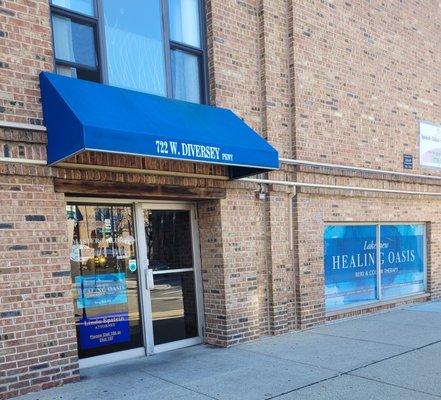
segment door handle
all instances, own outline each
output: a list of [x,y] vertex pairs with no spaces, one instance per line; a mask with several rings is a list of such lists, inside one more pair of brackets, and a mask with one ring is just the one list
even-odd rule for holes
[[145,269],[146,285],[147,289],[150,290],[154,289],[154,281],[153,270],[149,268],[147,268]]

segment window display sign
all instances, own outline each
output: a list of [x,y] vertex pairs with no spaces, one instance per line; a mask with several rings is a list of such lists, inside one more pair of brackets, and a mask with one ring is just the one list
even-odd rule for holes
[[391,298],[423,292],[424,290],[424,226],[420,225],[382,225],[380,235],[382,244],[381,261],[381,266],[382,270],[381,281],[382,298]]
[[420,164],[423,166],[433,167],[437,168],[441,168],[441,125],[432,124],[428,122],[420,121],[420,138],[419,142],[420,150]]
[[[377,225],[338,225],[325,227],[324,236],[324,267],[325,289],[325,306],[327,311],[353,306],[369,301],[394,298],[424,292],[425,288],[425,261],[424,252],[425,226],[421,224],[407,224],[387,225],[379,225],[380,238],[376,237]],[[377,276],[380,272],[380,290],[377,290]],[[377,250],[377,239],[380,244]]]
[[110,273],[108,274],[91,275],[75,276],[75,283],[78,295],[77,300],[77,308],[86,308],[106,306],[127,303],[127,296],[126,273]]
[[78,355],[80,359],[110,354],[116,352],[143,347],[143,336],[136,260],[136,240],[132,205],[80,204],[67,204],[66,209],[68,228],[68,239],[71,246],[70,260],[73,291],[75,300],[74,306],[78,348]]
[[80,344],[81,349],[88,349],[130,341],[130,334],[129,317],[127,312],[109,314],[83,318],[79,320]]
[[338,225],[325,227],[324,240],[325,280],[325,305],[327,310],[331,310],[354,305],[358,303],[375,300],[376,296],[376,225],[366,226],[347,226]]

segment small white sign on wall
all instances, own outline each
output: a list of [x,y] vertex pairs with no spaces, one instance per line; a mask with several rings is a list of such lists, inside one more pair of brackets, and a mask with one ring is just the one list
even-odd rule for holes
[[434,124],[429,122],[420,121],[420,138],[419,142],[420,150],[420,165],[428,167],[441,168],[441,125]]

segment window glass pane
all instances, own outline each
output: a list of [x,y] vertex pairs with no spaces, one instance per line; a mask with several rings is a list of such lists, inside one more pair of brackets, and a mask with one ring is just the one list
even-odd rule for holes
[[76,68],[76,72],[77,78],[96,82],[100,82],[100,75],[98,71],[96,70],[92,70],[80,68]]
[[160,95],[166,95],[164,50],[162,34],[161,15],[161,0],[132,0],[128,1],[114,0],[105,0],[103,4],[105,39],[107,62],[108,84]]
[[325,305],[327,311],[354,306],[363,302],[375,300],[377,296],[376,261],[376,225],[367,226],[357,225],[342,226],[325,226],[324,237],[324,261],[325,295]]
[[67,215],[68,239],[71,246],[70,258],[74,300],[74,305],[79,357],[82,358],[110,353],[143,346],[143,341],[138,291],[138,277],[132,208],[128,206],[68,205],[66,209]]
[[77,78],[77,69],[73,67],[64,66],[60,65],[58,65],[57,64],[56,69],[57,74],[70,77]]
[[66,17],[62,17],[57,15],[53,15],[53,27],[55,54],[56,58],[62,60],[89,66],[92,67],[96,67],[96,58],[93,27],[87,25],[79,24]]
[[91,16],[95,15],[94,14],[94,5],[93,0],[52,0],[52,4],[58,6]]
[[[144,210],[145,229],[149,266],[154,272],[154,289],[150,290],[152,313],[154,340],[155,345],[197,336],[198,334],[195,284],[193,266],[193,252],[190,215],[190,211]],[[182,269],[192,269],[188,271],[175,272]]]
[[154,289],[150,291],[151,300],[154,340],[155,345],[198,336],[197,318],[194,275],[193,271],[188,272],[164,274],[159,274],[154,276]]
[[201,103],[200,89],[199,66],[199,61],[198,57],[175,49],[171,54],[172,80],[174,98],[197,103]]
[[199,0],[169,0],[170,38],[174,41],[201,48],[200,37]]
[[146,210],[144,214],[146,223],[145,228],[147,243],[147,248],[149,263],[149,267],[156,272],[176,269],[189,268],[193,268],[193,263],[190,215],[188,211],[170,211]]
[[98,70],[92,70],[84,68],[76,67],[72,67],[61,65],[56,65],[56,72],[61,75],[86,80],[98,82],[100,81],[100,76]]
[[393,298],[423,292],[425,288],[424,287],[424,225],[382,225],[380,229],[381,245],[381,263],[382,267],[381,282],[381,290],[383,299]]

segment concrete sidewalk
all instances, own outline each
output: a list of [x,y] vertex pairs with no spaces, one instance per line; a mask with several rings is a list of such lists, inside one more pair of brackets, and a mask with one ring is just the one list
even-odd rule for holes
[[441,302],[414,306],[330,324],[308,331],[291,333],[225,349],[200,346],[164,353],[150,357],[82,371],[82,382],[30,395],[22,396],[20,400],[62,400],[177,399],[241,399],[300,399],[345,399],[350,400],[367,399],[408,400],[441,398]]

